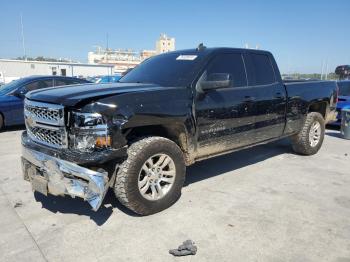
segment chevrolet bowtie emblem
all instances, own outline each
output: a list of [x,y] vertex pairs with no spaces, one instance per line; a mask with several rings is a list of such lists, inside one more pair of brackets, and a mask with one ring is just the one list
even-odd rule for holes
[[35,120],[34,120],[31,118],[27,118],[26,120],[28,125],[30,126],[34,126],[36,124]]

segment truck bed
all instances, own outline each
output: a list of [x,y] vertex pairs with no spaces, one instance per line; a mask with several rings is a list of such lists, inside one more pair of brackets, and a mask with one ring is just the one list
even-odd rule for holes
[[286,89],[287,95],[286,120],[287,120],[286,127],[286,133],[288,133],[288,130],[298,130],[298,128],[302,126],[304,120],[296,117],[299,115],[306,115],[306,112],[308,112],[310,105],[317,104],[319,105],[323,100],[325,105],[324,112],[324,116],[327,122],[333,121],[335,117],[334,113],[330,114],[330,112],[335,112],[336,103],[337,95],[337,91],[338,87],[335,81],[314,81],[296,80],[292,81],[288,80],[289,81],[283,81]]

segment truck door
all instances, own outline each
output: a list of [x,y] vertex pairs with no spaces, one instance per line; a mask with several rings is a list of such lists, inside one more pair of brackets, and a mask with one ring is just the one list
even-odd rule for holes
[[212,74],[228,73],[233,84],[229,87],[206,91],[202,94],[197,93],[195,103],[195,115],[197,126],[197,157],[202,157],[226,151],[249,144],[254,139],[255,119],[255,114],[254,93],[247,86],[247,80],[243,57],[241,53],[228,53],[221,53],[214,56],[205,69],[203,73],[208,76]]
[[277,65],[275,70],[273,58],[267,53],[249,51],[244,55],[247,71],[249,88],[254,90],[254,96],[256,108],[255,138],[255,142],[260,142],[278,137],[282,135],[284,130],[285,122],[286,98],[286,93],[285,88],[281,81],[280,77],[276,76]]

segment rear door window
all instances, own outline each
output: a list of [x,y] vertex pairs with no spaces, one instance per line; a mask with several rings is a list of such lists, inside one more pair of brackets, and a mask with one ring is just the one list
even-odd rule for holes
[[81,84],[88,83],[86,80],[82,79],[74,79],[76,80],[72,80],[71,83],[72,84]]
[[244,64],[242,56],[240,53],[228,53],[224,54],[217,54],[209,64],[207,68],[207,76],[214,74],[221,73],[225,73],[230,75],[230,79],[233,83],[233,87],[237,87],[246,86],[247,82]]
[[52,87],[53,85],[53,79],[47,79],[49,80],[45,80],[35,81],[30,83],[26,85],[25,86],[26,91],[31,91],[44,88]]
[[55,81],[55,86],[63,86],[71,84],[70,82],[69,84],[67,80],[63,80],[57,79]]
[[78,84],[82,83],[78,80],[68,79],[56,79],[55,82],[55,86],[61,86],[70,85]]
[[268,55],[262,54],[252,53],[246,54],[247,70],[248,78],[248,82],[250,86],[261,85],[265,85],[272,84],[276,82],[274,71],[272,64]]
[[39,82],[43,82],[42,85],[43,87],[41,88],[53,87],[54,86],[53,79],[50,79],[42,81]]

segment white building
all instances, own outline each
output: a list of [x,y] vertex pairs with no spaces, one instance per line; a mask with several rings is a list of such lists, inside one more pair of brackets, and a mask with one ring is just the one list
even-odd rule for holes
[[97,46],[96,51],[88,53],[88,64],[96,64],[100,65],[107,64],[114,64],[114,73],[121,73],[125,71],[129,68],[133,68],[141,62],[141,59],[137,52],[130,49],[124,50],[120,49],[116,50],[108,49],[104,49],[101,47]]
[[55,62],[33,61],[16,60],[0,59],[0,78],[0,82],[8,82],[13,80],[19,78],[32,75],[58,75],[67,76],[84,77],[100,75],[109,75],[113,74],[114,65],[100,64],[85,64],[77,63]]
[[156,50],[141,50],[140,52],[136,52],[130,49],[111,49],[109,48],[105,49],[97,45],[96,51],[92,52],[88,52],[88,62],[91,64],[115,64],[114,73],[122,73],[128,69],[133,68],[146,59],[152,56],[163,53],[175,50],[175,38],[170,38],[165,34],[161,34],[159,39],[156,42]]
[[156,45],[156,51],[158,54],[167,52],[176,50],[175,49],[175,38],[171,38],[166,35],[167,34],[163,34],[165,33],[161,34],[159,40],[157,40]]

